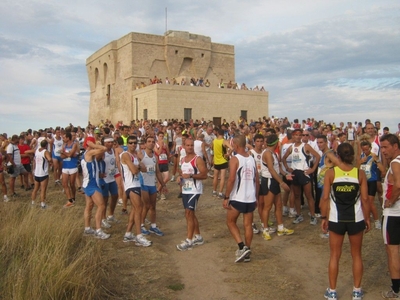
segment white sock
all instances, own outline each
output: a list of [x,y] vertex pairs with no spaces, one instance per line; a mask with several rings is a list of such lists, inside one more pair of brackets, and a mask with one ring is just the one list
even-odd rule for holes
[[85,227],[85,230],[90,230],[92,228],[90,227]]
[[151,226],[151,228],[156,228],[156,226],[157,228],[156,223],[152,223]]
[[282,231],[284,229],[284,225],[283,224],[279,224],[281,225],[278,225],[278,231]]

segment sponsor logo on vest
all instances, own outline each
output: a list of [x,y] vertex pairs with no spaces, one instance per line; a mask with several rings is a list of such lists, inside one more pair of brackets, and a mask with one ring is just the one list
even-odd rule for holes
[[342,186],[337,186],[336,189],[337,192],[351,192],[355,190],[356,189],[354,185],[346,185]]

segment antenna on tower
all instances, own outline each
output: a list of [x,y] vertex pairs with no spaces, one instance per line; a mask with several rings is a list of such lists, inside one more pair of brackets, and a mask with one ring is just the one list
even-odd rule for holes
[[167,7],[165,7],[165,32],[167,32]]

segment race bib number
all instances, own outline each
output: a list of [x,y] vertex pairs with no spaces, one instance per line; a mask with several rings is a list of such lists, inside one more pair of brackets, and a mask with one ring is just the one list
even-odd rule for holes
[[300,161],[300,157],[299,154],[293,154],[292,157],[292,162],[295,162]]
[[153,175],[155,172],[155,165],[146,165],[146,169],[148,174],[151,175]]
[[194,182],[191,180],[187,180],[184,184],[182,188],[185,191],[192,191],[194,186]]
[[371,165],[367,164],[364,164],[360,166],[360,169],[364,171],[368,180],[369,179],[371,178]]
[[161,153],[163,154],[160,154],[159,159],[165,161],[163,160],[167,160],[167,155],[165,153]]

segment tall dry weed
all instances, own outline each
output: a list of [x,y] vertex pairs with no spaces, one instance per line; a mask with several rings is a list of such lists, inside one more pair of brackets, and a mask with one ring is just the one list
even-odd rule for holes
[[110,294],[107,285],[107,262],[101,254],[101,242],[91,237],[82,237],[82,222],[77,222],[77,216],[70,211],[60,210],[42,210],[18,203],[8,203],[3,205],[0,219],[0,299],[104,299],[109,298]]

